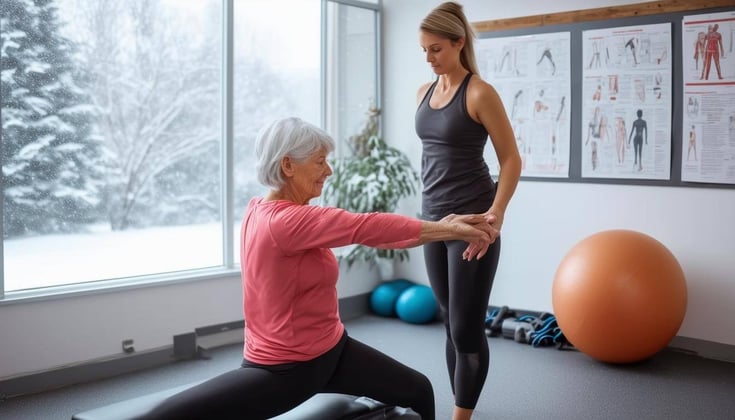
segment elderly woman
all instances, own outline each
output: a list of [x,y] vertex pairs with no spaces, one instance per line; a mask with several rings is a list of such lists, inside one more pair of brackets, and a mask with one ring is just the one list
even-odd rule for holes
[[332,172],[326,158],[334,148],[334,142],[324,131],[297,118],[280,119],[261,130],[256,141],[257,170],[259,181],[272,189],[265,197],[251,199],[244,217],[241,234],[241,258],[244,301],[245,331],[244,360],[241,368],[216,377],[167,400],[154,413],[155,418],[225,418],[229,416],[251,419],[269,418],[292,409],[317,393],[330,392],[366,396],[387,404],[413,408],[424,419],[435,419],[433,387],[423,374],[348,336],[339,316],[337,291],[338,263],[330,248],[354,244],[388,248],[403,248],[421,245],[430,241],[461,240],[470,243],[465,254],[466,260],[480,258],[497,233],[481,215],[452,216],[435,222],[423,221],[399,215],[382,213],[354,214],[341,209],[310,205],[308,201],[320,196],[325,181]]

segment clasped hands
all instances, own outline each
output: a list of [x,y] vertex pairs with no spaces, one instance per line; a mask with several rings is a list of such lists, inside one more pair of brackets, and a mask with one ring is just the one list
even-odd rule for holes
[[482,214],[470,214],[462,215],[450,214],[440,221],[449,223],[455,226],[458,231],[464,235],[463,240],[469,243],[463,254],[463,260],[471,261],[473,258],[480,259],[485,255],[489,247],[500,236],[498,216],[490,212]]

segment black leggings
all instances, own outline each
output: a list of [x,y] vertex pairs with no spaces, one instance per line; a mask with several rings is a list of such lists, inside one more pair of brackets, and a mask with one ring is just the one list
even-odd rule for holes
[[489,360],[489,352],[484,323],[490,294],[500,254],[500,237],[490,246],[486,255],[479,260],[463,261],[462,255],[467,246],[467,242],[459,241],[434,242],[424,245],[424,255],[429,279],[440,308],[446,331],[446,355],[448,371],[456,406],[469,409],[474,409],[481,393],[488,372]]
[[433,388],[427,377],[380,352],[348,336],[346,332],[338,344],[326,353],[309,361],[275,365],[259,365],[244,361],[242,367],[215,377],[169,398],[156,408],[148,418],[155,419],[266,419],[283,413],[297,406],[317,393],[327,392],[366,396],[386,404],[412,408],[426,420],[434,420],[435,412]]

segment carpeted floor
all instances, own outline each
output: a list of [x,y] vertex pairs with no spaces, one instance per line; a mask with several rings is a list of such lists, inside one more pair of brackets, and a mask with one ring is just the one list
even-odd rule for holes
[[[600,363],[576,351],[561,351],[554,348],[536,348],[501,338],[489,338],[491,353],[490,372],[474,418],[479,420],[502,419],[575,420],[619,419],[706,420],[735,420],[735,364],[706,359],[678,352],[664,351],[648,361],[632,365],[619,366]],[[13,398],[0,403],[0,419],[17,420],[31,419],[36,420],[70,419],[73,414],[115,402],[204,379],[238,367],[241,361],[241,345],[232,345],[212,351],[210,360],[187,361],[31,396]],[[365,316],[345,322],[350,335],[425,373],[434,384],[438,419],[450,419],[453,402],[444,362],[444,331],[440,323],[416,326],[393,319]]]

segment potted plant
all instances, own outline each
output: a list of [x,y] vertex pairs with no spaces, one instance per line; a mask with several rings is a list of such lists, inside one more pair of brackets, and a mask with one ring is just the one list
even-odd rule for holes
[[[380,109],[371,108],[368,113],[368,117],[364,130],[346,140],[352,153],[347,156],[335,158],[330,162],[334,172],[325,185],[324,198],[328,204],[353,212],[363,213],[370,212],[395,212],[400,199],[414,195],[417,190],[419,178],[405,153],[388,145],[378,134]],[[378,249],[357,245],[346,249],[338,258],[347,263],[349,269],[357,261],[376,263],[379,259],[404,261],[410,257],[407,250]]]

